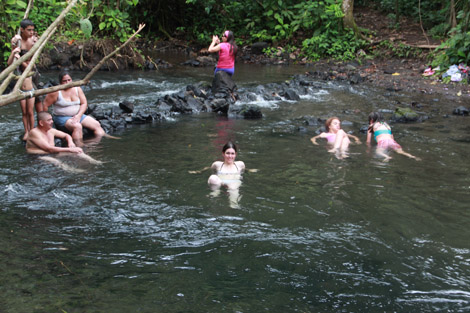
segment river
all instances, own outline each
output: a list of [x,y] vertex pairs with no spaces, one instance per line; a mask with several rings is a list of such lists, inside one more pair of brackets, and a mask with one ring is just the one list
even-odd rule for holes
[[[0,312],[408,312],[436,311],[470,312],[470,181],[468,161],[470,118],[450,115],[452,106],[439,97],[393,93],[359,85],[319,82],[321,88],[297,101],[255,101],[262,109],[265,118],[256,120],[230,119],[207,113],[175,117],[167,121],[131,127],[117,133],[121,140],[105,139],[85,146],[86,152],[105,164],[97,166],[69,159],[63,161],[86,172],[77,174],[66,172],[25,153],[19,104],[0,108],[0,174],[2,203],[0,217],[1,285]],[[357,131],[366,124],[369,111],[394,108],[398,101],[405,105],[415,101],[431,118],[423,123],[391,124],[395,137],[405,150],[421,158],[420,162],[395,154],[388,164],[380,161],[366,145],[350,145],[351,158],[339,160],[328,153],[324,143],[316,147],[309,142],[317,127],[305,127],[305,116],[325,117],[336,115],[352,124],[342,127],[365,140],[365,135]],[[140,106],[153,104],[158,97],[180,90],[190,83],[211,80],[211,69],[178,67],[150,72],[97,73],[87,94],[89,103],[108,108],[129,99]],[[188,174],[192,170],[198,170],[221,158],[221,147],[229,139],[239,145],[238,159],[259,172],[245,174],[240,191],[239,209],[231,208],[226,192],[212,197],[206,181],[210,173]],[[294,67],[239,65],[234,77],[240,89],[254,89],[257,85],[283,81],[307,69]],[[44,77],[55,77],[56,73],[46,73]]]

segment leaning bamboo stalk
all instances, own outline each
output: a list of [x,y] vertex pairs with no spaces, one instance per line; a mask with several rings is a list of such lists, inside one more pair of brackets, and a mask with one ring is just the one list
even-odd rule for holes
[[18,90],[9,94],[0,96],[0,107],[29,97],[34,97],[69,88],[88,84],[92,76],[100,69],[103,64],[117,53],[131,41],[145,26],[145,24],[140,24],[138,30],[124,43],[120,47],[116,48],[113,52],[105,56],[83,79],[78,81],[74,81],[70,83],[37,90],[32,91],[27,93],[23,93]]

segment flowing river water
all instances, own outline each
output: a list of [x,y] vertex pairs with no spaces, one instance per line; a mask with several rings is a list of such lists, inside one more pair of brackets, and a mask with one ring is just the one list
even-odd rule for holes
[[[20,139],[22,128],[19,104],[0,108],[0,195],[2,202],[0,217],[0,256],[1,279],[0,312],[400,312],[437,311],[468,312],[470,308],[470,181],[468,161],[470,124],[469,117],[448,116],[453,106],[438,97],[395,93],[359,86],[320,82],[320,88],[298,101],[254,102],[262,107],[264,118],[257,120],[229,119],[206,113],[175,118],[167,121],[127,128],[117,134],[121,140],[105,139],[85,147],[86,152],[105,164],[97,166],[65,158],[69,165],[85,169],[84,173],[69,173],[26,153]],[[395,154],[389,163],[382,163],[366,145],[350,145],[350,159],[339,160],[328,153],[324,143],[316,147],[309,142],[317,127],[304,127],[305,116],[325,117],[336,115],[352,124],[342,126],[365,141],[365,135],[357,131],[366,124],[369,111],[394,108],[398,100],[406,105],[416,100],[431,118],[423,123],[392,125],[395,137],[405,150],[421,158],[420,162]],[[87,94],[88,102],[109,108],[124,100],[134,101],[138,106],[150,105],[163,95],[181,90],[188,84],[212,79],[211,68],[176,68],[151,72],[97,73]],[[221,158],[221,147],[229,139],[239,145],[238,159],[259,172],[245,174],[240,191],[239,209],[231,208],[226,192],[211,197],[207,182],[209,172],[190,174]],[[306,68],[238,65],[235,79],[240,89],[248,89],[271,82],[281,82]],[[58,73],[46,73],[52,78]]]

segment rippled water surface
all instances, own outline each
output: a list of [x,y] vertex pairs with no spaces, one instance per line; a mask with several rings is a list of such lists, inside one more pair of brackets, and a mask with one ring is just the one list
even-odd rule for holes
[[[227,119],[210,114],[176,117],[170,121],[128,128],[119,133],[121,140],[104,139],[85,148],[91,156],[105,162],[102,166],[91,165],[68,158],[66,164],[87,170],[79,174],[65,172],[33,156],[26,155],[20,139],[22,128],[19,105],[0,107],[0,173],[2,205],[0,215],[1,286],[0,311],[12,312],[367,312],[470,311],[470,183],[468,161],[470,123],[468,118],[448,116],[450,106],[437,99],[394,94],[362,87],[321,82],[321,87],[311,91],[298,102],[258,102],[265,116],[260,120]],[[395,137],[405,150],[424,159],[420,163],[395,154],[390,163],[382,163],[366,145],[352,145],[350,159],[338,160],[328,153],[325,145],[313,146],[309,141],[317,127],[304,126],[305,116],[325,117],[336,115],[352,124],[342,127],[365,140],[365,135],[358,132],[372,110],[393,109],[398,101],[406,105],[417,100],[432,118],[421,124],[392,124]],[[181,90],[188,84],[211,79],[211,69],[177,68],[158,72],[98,73],[87,96],[90,103],[109,108],[127,98],[140,106],[150,105],[160,96]],[[227,193],[212,197],[206,183],[210,173],[188,174],[189,170],[199,170],[221,157],[220,148],[229,139],[240,145],[238,158],[259,172],[244,174],[238,210],[230,208]],[[252,89],[258,84],[285,81],[293,73],[306,70],[297,68],[239,66],[235,77],[240,89]]]

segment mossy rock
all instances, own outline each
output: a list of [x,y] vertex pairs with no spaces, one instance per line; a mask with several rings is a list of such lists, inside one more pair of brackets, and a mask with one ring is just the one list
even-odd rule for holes
[[402,108],[398,107],[395,111],[393,116],[393,120],[397,122],[414,122],[418,121],[420,117],[418,113],[409,108]]

